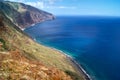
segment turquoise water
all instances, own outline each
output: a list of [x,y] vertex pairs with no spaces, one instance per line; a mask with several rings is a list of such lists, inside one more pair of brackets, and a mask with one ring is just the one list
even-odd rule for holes
[[87,16],[79,17],[66,17],[60,16],[62,17],[56,17],[56,19],[52,21],[45,21],[47,22],[37,24],[26,29],[25,30],[26,34],[27,33],[39,43],[46,44],[44,45],[50,46],[56,48],[65,52],[75,59],[78,63],[82,65],[82,66],[87,72],[94,80],[120,80],[119,72],[120,70],[120,18],[114,17],[91,17]]

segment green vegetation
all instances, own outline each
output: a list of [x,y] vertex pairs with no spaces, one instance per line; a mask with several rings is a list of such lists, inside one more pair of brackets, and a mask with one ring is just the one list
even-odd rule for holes
[[[66,72],[70,75],[73,74],[77,74],[79,75],[75,75],[73,76],[75,79],[84,80],[83,74],[79,74],[79,72],[74,66],[74,64],[64,55],[59,52],[52,49],[39,44],[35,42],[31,39],[26,36],[22,33],[21,34],[21,30],[18,29],[17,31],[14,27],[16,27],[16,26],[8,21],[5,21],[6,26],[5,24],[6,28],[7,26],[7,31],[3,31],[1,35],[0,33],[0,36],[3,40],[4,38],[5,43],[7,44],[6,47],[7,47],[9,51],[17,49],[19,49],[23,55],[24,55],[31,60],[35,60],[39,61],[49,67],[51,66],[52,67],[56,67],[61,70],[64,71],[68,71]],[[7,22],[9,23],[6,23]],[[71,73],[68,73],[69,72]]]
[[6,44],[4,40],[1,38],[0,39],[0,43],[2,43],[2,47],[6,50],[7,50]]
[[70,71],[64,71],[74,79],[72,80],[82,80],[82,78],[80,79],[78,74],[75,73]]
[[[45,65],[45,66],[50,67],[56,67],[61,70],[63,71],[67,71],[65,70],[72,72],[70,73],[75,73],[79,75],[79,76],[77,76],[79,79],[83,80],[82,76],[84,75],[80,75],[78,74],[77,69],[75,69],[70,60],[65,57],[67,56],[65,56],[59,52],[52,49],[39,44],[35,42],[31,39],[24,35],[22,35],[24,34],[20,32],[15,30],[12,26],[15,26],[13,25],[10,26],[4,25],[7,26],[7,31],[3,32],[0,35],[1,38],[4,39],[6,46],[8,49],[8,51],[14,51],[16,49],[21,50],[19,51],[29,59],[31,60],[35,60],[39,61]],[[75,77],[77,75],[73,76]]]
[[[69,59],[63,54],[62,54],[58,51],[52,49],[48,47],[46,47],[37,43],[31,39],[14,24],[15,23],[14,20],[15,20],[13,16],[15,16],[21,13],[17,12],[13,10],[20,8],[19,6],[17,7],[15,6],[17,6],[16,2],[15,4],[11,4],[10,2],[10,5],[7,5],[3,4],[5,5],[0,4],[0,9],[3,9],[0,12],[0,17],[1,15],[4,19],[3,23],[4,23],[5,30],[2,30],[2,32],[0,32],[0,41],[3,45],[3,48],[7,49],[8,53],[10,51],[15,51],[16,49],[20,51],[20,53],[26,57],[30,60],[35,60],[40,62],[44,64],[45,66],[50,67],[54,67],[59,69],[65,72],[69,75],[75,80],[85,80],[84,77],[84,76],[81,72],[81,75],[79,71],[77,68],[76,69],[72,61],[69,60],[71,59]],[[14,9],[10,6],[16,7],[15,9]],[[24,10],[19,9],[22,11]],[[7,2],[6,4],[8,4]]]
[[22,5],[15,2],[7,2],[7,4],[8,4],[13,8],[15,8],[13,9],[21,13],[23,13],[27,10],[24,8],[22,8]]

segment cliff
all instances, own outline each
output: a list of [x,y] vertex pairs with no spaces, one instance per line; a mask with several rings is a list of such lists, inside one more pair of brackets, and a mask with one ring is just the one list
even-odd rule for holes
[[[31,45],[27,47],[30,47],[31,46],[31,49],[27,51],[31,51],[31,54],[34,49],[35,51],[35,48],[32,49],[32,46],[36,46],[33,43],[33,41],[26,37],[22,34],[17,31],[13,28],[10,28],[9,24],[5,19],[5,23],[3,19],[3,18],[0,17],[0,80],[72,80],[70,76],[67,75],[67,74],[60,70],[56,68],[51,66],[47,66],[43,64],[40,60],[36,60],[33,56],[32,54],[27,55],[28,53],[26,52],[27,50],[24,50],[23,47],[24,46],[20,44],[25,44],[21,41],[26,41],[26,44]],[[23,48],[21,50],[20,47],[22,47]],[[26,39],[22,39],[22,37],[24,38]],[[26,46],[24,47],[25,48]]]
[[19,28],[23,29],[30,26],[30,25],[41,22],[48,20],[50,20],[54,19],[54,16],[51,14],[46,12],[33,7],[29,5],[26,5],[22,3],[12,2],[4,1],[6,2],[0,2],[0,9],[12,22],[18,26],[19,26]]
[[[73,63],[64,55],[60,53],[60,52],[44,46],[37,43],[28,37],[20,28],[26,28],[27,25],[29,25],[39,22],[37,21],[41,21],[41,19],[46,20],[52,19],[54,17],[50,14],[45,12],[45,14],[37,13],[35,14],[34,12],[34,15],[42,15],[40,20],[35,20],[36,17],[32,16],[31,17],[32,21],[34,21],[30,23],[28,20],[26,24],[24,19],[28,19],[24,17],[26,16],[22,16],[21,19],[15,17],[18,15],[23,15],[24,11],[26,14],[26,11],[22,10],[18,11],[14,9],[18,9],[22,6],[18,6],[18,8],[12,5],[13,4],[20,5],[23,3],[4,2],[0,2],[0,7],[1,5],[0,12],[0,80],[13,80],[17,79],[19,80],[23,79],[28,80],[37,80],[35,79],[42,80],[85,80],[85,76],[78,71],[78,69],[76,69]],[[22,24],[18,22],[23,20]],[[34,8],[35,12],[37,10],[39,9]],[[28,6],[26,5],[22,4],[25,6]],[[52,17],[48,17],[48,15],[50,16]],[[44,19],[43,17],[44,14]],[[35,75],[33,76],[30,75]],[[20,14],[17,14],[18,13]]]

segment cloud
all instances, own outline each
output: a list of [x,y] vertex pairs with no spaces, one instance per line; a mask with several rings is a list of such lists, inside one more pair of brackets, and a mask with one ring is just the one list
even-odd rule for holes
[[46,8],[51,9],[76,9],[78,7],[72,6],[46,6]]
[[70,6],[60,6],[57,8],[66,9],[75,9],[77,7],[72,6],[68,7]]
[[11,1],[16,2],[20,2],[24,3],[26,1],[24,0],[3,0],[6,1]]
[[53,4],[57,1],[55,0],[48,0],[49,5],[50,4]]
[[36,1],[38,2],[26,2],[26,4],[39,8],[44,8],[44,3],[42,2]]
[[[44,2],[48,4],[51,4],[52,5],[58,2],[62,1],[64,0],[42,0]],[[41,0],[40,0],[40,1],[41,1]]]
[[[56,4],[63,1],[64,0],[39,0],[32,2],[34,1],[28,0],[8,0],[10,1],[21,2],[32,6],[36,7],[40,9],[75,9],[77,7],[73,6],[69,6],[61,5],[62,6],[58,5],[60,6],[55,6]],[[3,1],[4,0],[2,0],[2,1]]]
[[42,9],[45,8],[51,8],[51,9],[55,8],[59,8],[60,7],[56,6],[53,5],[60,1],[63,1],[61,0],[40,0],[35,2],[30,2],[26,1],[25,3],[32,6]]

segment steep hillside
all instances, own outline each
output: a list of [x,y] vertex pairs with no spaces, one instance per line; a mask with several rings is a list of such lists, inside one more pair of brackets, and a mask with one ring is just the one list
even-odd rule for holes
[[[4,18],[0,18],[0,76],[0,80],[37,80],[35,79],[40,80],[72,80],[70,76],[67,75],[62,71],[56,68],[51,66],[47,66],[43,65],[41,61],[36,59],[35,59],[34,55],[40,55],[40,53],[39,52],[35,54],[32,52],[36,49],[31,47],[35,47],[36,42],[35,44],[33,41],[22,34],[14,29],[13,27],[7,25],[10,23],[5,23],[8,21],[2,22],[2,19]],[[20,41],[25,41],[25,42],[28,46],[24,45],[21,45],[25,43]],[[27,53],[27,50],[23,48],[28,47],[30,47],[27,49],[29,49]],[[28,53],[29,52],[34,54],[30,54]],[[21,39],[24,38],[26,39]],[[38,47],[37,45],[36,47]],[[39,48],[40,50],[40,47]],[[46,57],[47,59],[47,56]]]
[[[12,73],[16,73],[18,72],[13,72],[15,71],[18,69],[19,69],[23,72],[19,72],[16,74],[11,75],[12,80],[14,80],[12,76],[19,78],[23,77],[23,73],[25,77],[29,78],[32,76],[29,76],[32,75],[39,76],[37,75],[39,72],[36,70],[41,70],[42,73],[40,73],[40,76],[43,74],[45,74],[46,75],[42,75],[46,78],[50,77],[54,75],[54,77],[60,76],[59,77],[61,78],[57,79],[49,79],[52,80],[71,80],[71,79],[67,74],[71,76],[73,80],[85,80],[85,76],[81,73],[83,72],[80,73],[78,69],[74,66],[73,62],[64,55],[57,51],[39,44],[35,42],[31,39],[23,32],[18,27],[20,26],[16,26],[13,20],[17,18],[13,17],[12,19],[12,17],[5,14],[6,12],[7,14],[7,10],[4,12],[3,8],[1,9],[0,10],[0,64],[4,64],[5,65],[0,65],[0,72],[2,76],[2,77],[0,76],[1,79],[5,78],[5,80],[9,80],[11,79],[6,79],[10,77],[9,73],[10,74]],[[43,67],[48,69],[48,71],[44,71],[42,70],[41,69],[40,64],[44,64]],[[18,63],[21,58],[22,58],[22,62],[21,65],[23,67],[18,67],[20,66]],[[34,69],[30,66],[33,65],[37,65],[38,63],[38,67],[35,67]],[[14,69],[9,66],[8,67],[9,63],[12,67],[13,66],[17,69]],[[9,10],[8,10],[11,15],[14,12]],[[30,73],[25,73],[24,70],[25,67],[25,71],[32,72],[29,74]],[[35,72],[30,70],[32,69],[36,71],[34,75],[34,73]],[[26,69],[27,67],[25,66],[28,66],[29,69],[28,70]],[[6,2],[8,3],[6,4],[11,4],[11,1],[10,3]],[[33,77],[33,80],[35,80],[35,77]],[[23,62],[27,63],[28,64],[24,64]],[[24,24],[20,24],[24,27],[26,27],[22,25]],[[6,9],[7,9],[7,5],[6,7],[5,5]],[[15,23],[18,24],[18,22]],[[42,79],[45,80],[47,79]],[[10,5],[9,7],[11,7]],[[39,15],[41,15],[40,13]],[[29,24],[31,24],[30,22]],[[22,55],[22,57],[20,56]],[[35,60],[35,64],[34,62]],[[29,63],[30,65],[28,65]],[[38,68],[39,66],[40,68]],[[7,74],[5,74],[6,72]],[[27,80],[29,80],[28,78]],[[39,78],[38,80],[40,80]],[[47,80],[49,80],[48,78]],[[24,17],[23,18],[24,20]],[[16,57],[18,58],[15,58]],[[23,66],[22,64],[23,63]],[[62,72],[63,71],[65,72]],[[60,74],[62,75],[59,75]],[[16,76],[17,75],[19,76]]]
[[33,7],[28,5],[22,4],[24,3],[11,2],[5,1],[7,2],[0,2],[0,10],[14,23],[18,26],[19,26],[19,28],[23,29],[31,25],[32,24],[33,24],[47,20],[51,20],[55,17],[51,14],[46,12]]
[[73,80],[63,72],[55,68],[51,67],[47,67],[41,63],[37,61],[30,60],[23,56],[19,51],[20,50],[16,50],[14,51],[4,52],[0,52],[0,80]]

